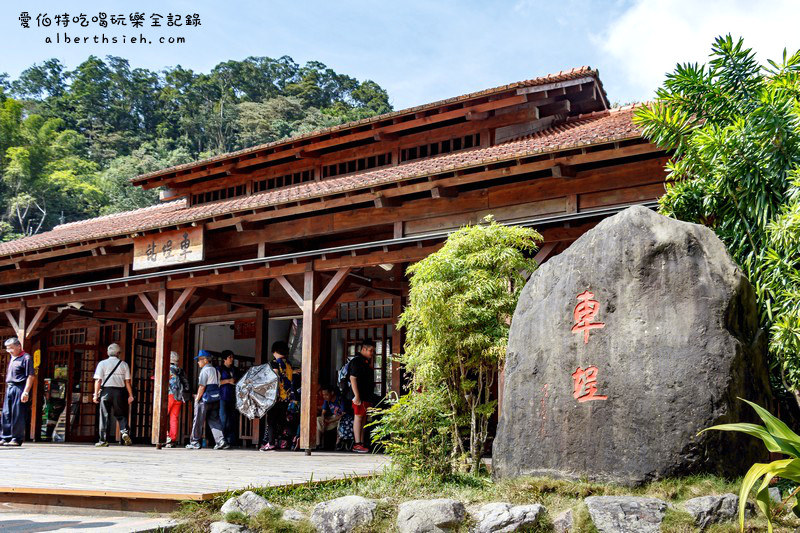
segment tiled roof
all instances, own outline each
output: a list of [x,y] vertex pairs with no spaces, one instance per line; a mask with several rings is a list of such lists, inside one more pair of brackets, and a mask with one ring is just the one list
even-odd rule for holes
[[[597,71],[587,66],[583,66],[548,75],[504,85],[401,110],[396,111],[313,131],[284,139],[208,158],[155,171],[132,178],[131,182],[139,182],[150,178],[196,167],[219,161],[252,153],[290,143],[351,128],[379,122],[400,116],[418,112],[519,88],[530,87],[571,80],[590,76],[595,78],[601,89],[602,85],[599,79]],[[602,90],[602,98],[607,101],[606,92]]]
[[57,246],[124,235],[203,220],[213,217],[371,187],[495,162],[568,149],[640,137],[640,130],[632,123],[633,107],[626,107],[577,117],[537,133],[493,146],[468,150],[414,161],[399,165],[318,181],[303,183],[290,187],[227,200],[187,207],[184,199],[132,211],[61,225],[47,232],[0,244],[0,257]]

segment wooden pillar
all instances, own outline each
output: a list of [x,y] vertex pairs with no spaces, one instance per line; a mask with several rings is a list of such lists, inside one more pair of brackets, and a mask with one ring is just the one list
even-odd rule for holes
[[[266,353],[268,340],[267,336],[268,332],[268,316],[269,312],[264,310],[258,310],[256,313],[256,333],[254,354],[255,356],[255,365],[259,365],[264,364],[270,360]],[[252,420],[252,444],[258,448],[261,432],[260,421],[259,417]]]
[[302,357],[301,416],[300,446],[309,455],[316,439],[316,403],[318,383],[321,331],[321,320],[315,308],[315,300],[320,291],[320,281],[317,273],[312,270],[305,271],[303,299]]
[[164,441],[168,424],[168,415],[167,411],[169,383],[169,358],[172,332],[167,321],[167,316],[172,306],[171,295],[165,288],[158,291],[158,300],[156,308],[156,338],[155,355],[153,409],[151,440],[152,444],[157,444]]

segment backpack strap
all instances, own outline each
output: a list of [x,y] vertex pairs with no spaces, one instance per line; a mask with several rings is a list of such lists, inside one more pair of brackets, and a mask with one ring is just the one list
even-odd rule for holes
[[105,379],[101,385],[101,390],[105,387],[108,381],[116,371],[123,361],[120,359],[111,372]]

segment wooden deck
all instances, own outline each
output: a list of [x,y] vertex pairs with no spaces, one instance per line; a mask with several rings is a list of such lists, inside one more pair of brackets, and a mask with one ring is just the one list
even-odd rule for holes
[[363,455],[331,452],[317,452],[307,457],[303,452],[259,452],[254,449],[216,451],[210,450],[162,449],[146,446],[96,448],[92,445],[28,443],[20,448],[0,447],[0,500],[13,500],[22,503],[41,502],[46,505],[80,506],[94,498],[105,506],[113,501],[140,502],[139,508],[150,506],[154,509],[175,504],[178,500],[205,500],[227,491],[256,486],[278,486],[373,474],[380,471],[389,460],[384,456],[368,454]]

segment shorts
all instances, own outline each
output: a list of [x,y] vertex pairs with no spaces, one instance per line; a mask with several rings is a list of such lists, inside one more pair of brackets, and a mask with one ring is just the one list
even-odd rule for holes
[[356,405],[354,402],[352,403],[353,411],[354,415],[359,416],[367,416],[367,409],[372,405],[368,402],[362,401],[360,405]]

